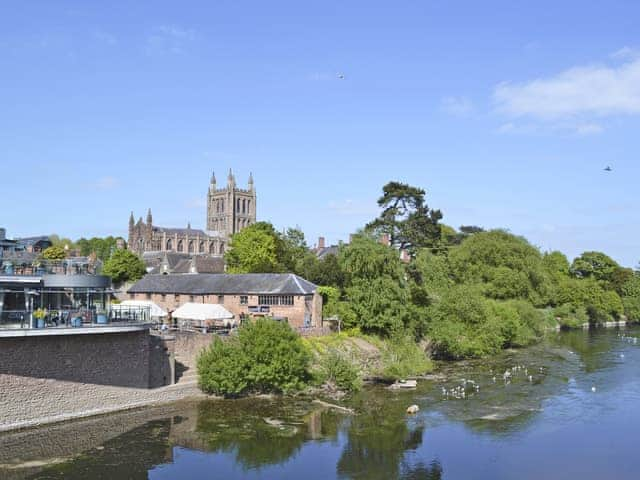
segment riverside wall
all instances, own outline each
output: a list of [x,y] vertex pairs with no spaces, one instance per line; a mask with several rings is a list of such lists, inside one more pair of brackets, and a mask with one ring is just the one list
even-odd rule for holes
[[83,334],[68,333],[21,336],[4,333],[0,337],[0,431],[11,430],[173,401],[200,395],[195,377],[175,385],[174,338],[164,338],[150,334],[148,329],[130,331],[102,333],[95,332]]

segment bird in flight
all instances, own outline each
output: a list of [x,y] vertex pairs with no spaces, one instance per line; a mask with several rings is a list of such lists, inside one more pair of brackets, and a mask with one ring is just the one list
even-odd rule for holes
[[613,171],[611,170],[613,169],[609,166],[608,165],[605,169],[604,167],[604,171],[609,172]]
[[343,80],[345,77],[346,76],[342,73],[337,73],[337,78],[341,80]]

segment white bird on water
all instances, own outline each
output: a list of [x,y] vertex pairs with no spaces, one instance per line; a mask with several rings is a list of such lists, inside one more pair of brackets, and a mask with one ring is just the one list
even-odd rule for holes
[[594,386],[592,386],[591,389],[592,392],[596,392],[596,387]]

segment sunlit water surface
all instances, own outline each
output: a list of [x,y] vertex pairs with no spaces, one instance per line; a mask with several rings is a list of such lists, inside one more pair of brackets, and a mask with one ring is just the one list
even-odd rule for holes
[[[353,416],[320,407],[306,399],[252,399],[182,403],[160,409],[118,415],[0,438],[4,445],[0,454],[0,478],[149,479],[328,479],[332,478],[379,479],[635,479],[640,478],[640,455],[636,454],[640,438],[640,339],[640,329],[563,332],[543,344],[527,349],[506,352],[496,359],[441,365],[434,379],[421,381],[415,391],[393,392],[381,387],[369,387],[346,403],[358,412]],[[420,412],[412,417],[404,413],[408,405],[419,404]],[[467,381],[463,399],[458,388]],[[503,378],[508,369],[511,378]]]

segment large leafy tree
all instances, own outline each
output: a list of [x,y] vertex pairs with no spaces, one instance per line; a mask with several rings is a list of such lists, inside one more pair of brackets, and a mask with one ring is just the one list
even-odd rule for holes
[[384,276],[388,276],[395,280],[401,279],[403,275],[402,265],[399,258],[398,252],[387,246],[382,244],[369,236],[363,234],[353,235],[351,243],[340,250],[338,259],[341,269],[348,276],[347,283],[351,280],[358,279],[372,280]]
[[114,283],[119,283],[138,280],[144,276],[146,272],[145,266],[142,260],[134,253],[129,250],[116,250],[113,254],[103,265],[102,273],[110,277]]
[[227,264],[228,271],[232,273],[269,273],[282,271],[282,266],[279,261],[278,256],[278,235],[270,224],[266,224],[269,228],[262,222],[251,225],[235,234],[231,239],[229,250],[225,254],[225,260]]
[[571,273],[580,278],[587,278],[591,277],[597,280],[608,282],[612,280],[615,273],[621,268],[620,265],[607,255],[601,252],[593,251],[589,251],[583,253],[572,262],[571,269]]
[[402,183],[393,181],[386,184],[383,188],[383,195],[378,199],[378,204],[383,210],[379,217],[367,225],[367,229],[379,233],[388,234],[391,244],[401,249],[406,249],[412,253],[422,247],[437,247],[441,237],[441,229],[438,222],[442,219],[442,213],[438,210],[431,210],[425,202],[425,190]]

